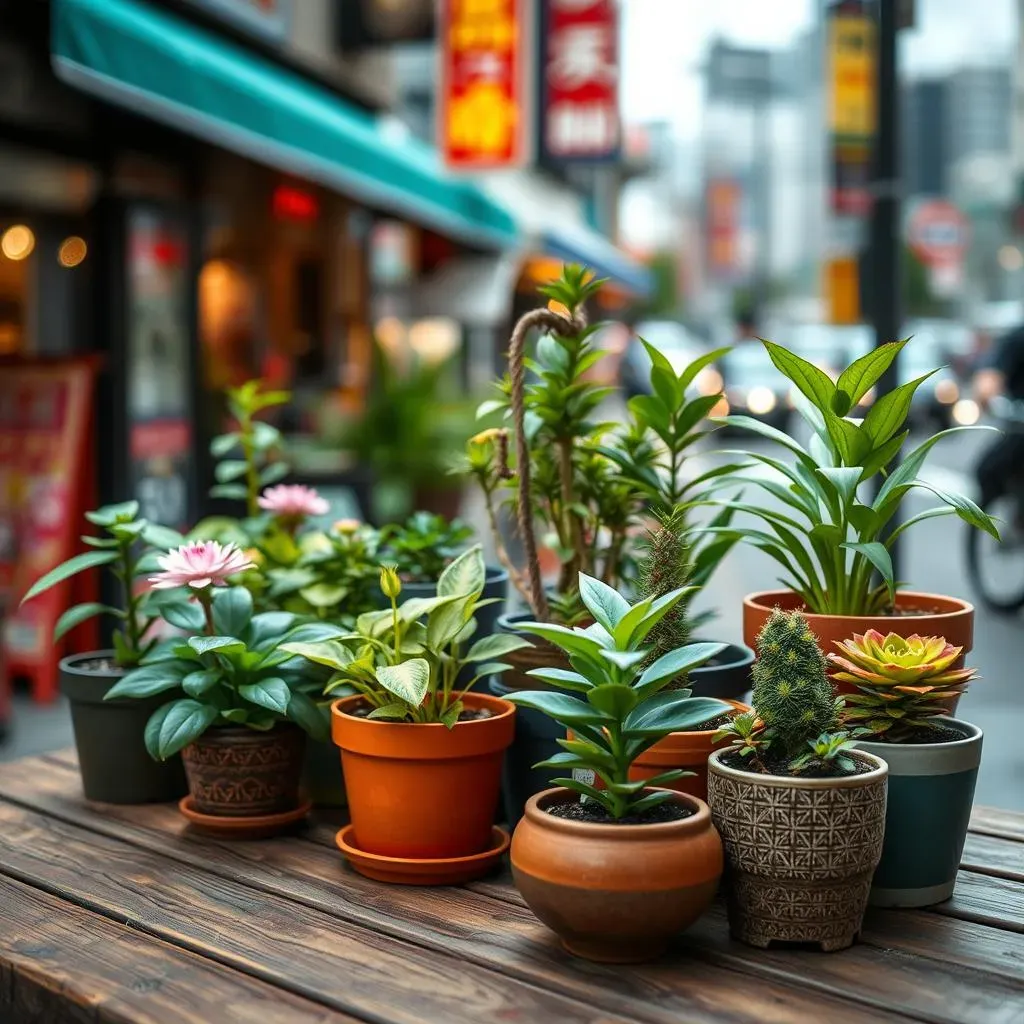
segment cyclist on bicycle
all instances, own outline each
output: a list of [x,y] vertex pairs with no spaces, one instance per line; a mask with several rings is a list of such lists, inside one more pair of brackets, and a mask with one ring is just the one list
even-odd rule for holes
[[[996,395],[1003,395],[1016,401],[1024,401],[1024,324],[1000,338],[975,372],[973,388],[976,399],[984,408]],[[990,501],[1005,492],[1007,483],[1013,472],[1024,465],[1024,433],[1017,431],[1007,431],[984,453],[977,467],[976,474],[981,490],[981,503],[983,507]]]

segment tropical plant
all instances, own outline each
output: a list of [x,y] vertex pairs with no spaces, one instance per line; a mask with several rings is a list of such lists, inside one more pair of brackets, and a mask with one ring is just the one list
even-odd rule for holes
[[109,615],[120,623],[111,636],[117,665],[127,669],[137,666],[159,641],[152,631],[160,616],[158,606],[162,598],[140,586],[141,578],[156,568],[154,560],[158,553],[182,543],[183,539],[175,530],[138,518],[139,506],[135,500],[85,512],[85,518],[104,532],[105,537],[83,536],[81,541],[94,550],[75,555],[41,577],[25,594],[21,603],[29,601],[61,582],[90,569],[108,567],[118,582],[122,600],[120,606],[91,602],[75,605],[65,611],[56,622],[53,638],[56,642],[83,622],[100,615]]
[[386,525],[380,530],[381,559],[394,566],[401,579],[406,582],[435,582],[447,565],[466,548],[466,544],[473,535],[473,529],[457,519],[449,521],[444,516],[424,511],[417,511],[404,522]]
[[319,623],[302,623],[295,615],[279,611],[254,614],[251,593],[241,585],[216,589],[204,588],[196,592],[198,600],[184,599],[164,606],[160,613],[171,624],[192,634],[188,639],[164,642],[150,653],[139,668],[125,675],[107,694],[105,699],[146,698],[175,690],[175,697],[153,712],[144,731],[147,749],[154,760],[166,760],[215,726],[242,726],[263,732],[289,720],[320,741],[327,738],[327,720],[314,699],[318,683],[310,679],[306,662],[286,652],[286,644],[321,641],[343,634],[341,628]]
[[[672,791],[655,789],[688,773],[673,769],[642,781],[629,781],[629,767],[639,755],[673,731],[692,730],[730,710],[729,704],[710,698],[692,698],[689,690],[666,689],[679,674],[700,665],[722,649],[722,644],[700,643],[673,649],[647,665],[650,648],[644,645],[653,630],[686,594],[685,587],[632,605],[616,591],[596,578],[580,573],[579,592],[595,623],[585,629],[538,622],[523,623],[519,628],[551,642],[566,653],[571,668],[539,668],[527,674],[572,693],[549,691],[521,691],[507,697],[515,704],[540,711],[573,732],[573,738],[557,740],[563,751],[534,767],[572,770],[573,777],[554,779],[554,783],[598,802],[613,819],[640,814],[672,798]],[[576,769],[592,773],[604,783],[602,790],[575,775]]]
[[[438,580],[436,597],[412,598],[398,604],[403,584],[392,566],[381,567],[380,586],[391,607],[359,615],[354,629],[324,643],[289,642],[281,650],[335,670],[324,691],[336,697],[359,694],[370,709],[367,718],[420,723],[441,723],[452,729],[465,709],[464,695],[479,679],[505,671],[510,666],[494,660],[529,645],[528,641],[502,633],[472,641],[477,626],[474,613],[487,602],[480,600],[486,577],[482,551],[478,544],[458,557],[445,568]],[[465,666],[473,666],[475,673],[465,684],[459,680]]]
[[[729,498],[712,502],[720,507],[749,514],[760,521],[760,526],[710,526],[710,533],[744,541],[770,554],[787,572],[782,582],[801,597],[808,611],[819,614],[864,615],[884,613],[893,607],[897,586],[890,552],[894,542],[918,522],[952,514],[997,537],[995,522],[969,498],[948,491],[918,476],[931,449],[943,438],[974,427],[954,427],[930,437],[897,463],[910,431],[905,426],[914,393],[931,372],[876,397],[861,421],[850,417],[869,396],[906,342],[888,344],[853,362],[834,382],[824,371],[778,345],[764,341],[772,362],[804,397],[797,407],[813,432],[807,449],[783,432],[747,416],[727,416],[721,422],[756,433],[785,450],[786,458],[755,452],[733,452],[751,459],[729,473],[768,493],[774,502],[762,505]],[[939,503],[893,526],[906,494],[913,490],[928,491]]]
[[848,774],[857,768],[847,754],[859,732],[839,730],[842,699],[836,697],[825,670],[825,662],[816,638],[804,617],[797,612],[787,613],[776,608],[758,635],[759,657],[753,668],[753,712],[734,718],[714,734],[713,741],[730,740],[735,752],[749,759],[754,771],[795,775],[814,767],[835,774]]
[[916,634],[904,638],[894,633],[884,635],[874,629],[835,644],[840,653],[830,652],[826,657],[833,670],[833,679],[855,686],[858,692],[845,695],[844,724],[866,728],[876,739],[895,743],[906,742],[922,731],[941,726],[941,717],[949,714],[949,702],[960,696],[977,673],[973,668],[953,668],[964,648],[954,646],[941,637],[922,637]]

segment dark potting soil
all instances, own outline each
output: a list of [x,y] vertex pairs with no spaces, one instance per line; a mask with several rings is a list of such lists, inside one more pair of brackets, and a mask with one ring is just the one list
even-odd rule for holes
[[[945,726],[938,726],[933,728],[921,729],[908,736],[903,736],[899,739],[899,743],[916,745],[923,744],[935,744],[956,742],[966,739],[968,734],[960,730]],[[892,742],[885,734],[881,736],[868,738],[866,742],[881,743],[887,743]]]
[[696,812],[690,808],[673,801],[664,802],[637,815],[632,815],[617,819],[613,818],[601,804],[591,800],[586,803],[579,802],[555,804],[545,808],[547,813],[560,818],[577,821],[599,824],[630,825],[653,824],[682,820],[691,816]]
[[90,672],[112,673],[120,671],[120,668],[113,659],[106,657],[102,657],[79,661],[75,665],[75,669]]
[[703,732],[714,731],[723,727],[728,723],[741,712],[735,711],[726,712],[711,720],[690,730],[696,732]]
[[[486,719],[493,716],[493,712],[489,709],[485,708],[474,709],[466,708],[459,714],[458,722],[476,721]],[[346,713],[354,717],[367,718],[373,709],[370,705],[361,704]],[[419,724],[407,722],[391,720],[391,724]]]
[[[745,758],[737,752],[730,751],[722,756],[721,760],[727,767],[754,775],[761,774],[798,779],[844,778],[866,773],[873,770],[874,766],[868,762],[859,758],[854,754],[848,755],[855,765],[855,771],[842,771],[837,766],[823,764],[811,765],[799,772],[790,771],[788,760],[776,757],[761,757],[759,761],[754,761],[755,754]],[[757,765],[763,766],[763,772]]]

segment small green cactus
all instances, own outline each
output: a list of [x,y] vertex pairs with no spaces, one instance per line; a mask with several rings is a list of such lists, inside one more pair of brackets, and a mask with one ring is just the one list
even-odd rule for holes
[[[642,599],[655,598],[689,585],[692,569],[684,510],[678,507],[671,512],[658,515],[659,525],[649,531],[645,553],[639,564],[637,592]],[[691,628],[688,592],[661,621],[650,634],[647,642],[651,649],[649,660],[653,662],[663,655],[690,643]],[[673,681],[672,688],[685,688],[687,684],[687,673],[682,673]]]
[[806,752],[807,744],[823,734],[834,732],[838,722],[838,703],[825,669],[825,662],[816,638],[804,617],[797,612],[786,613],[776,608],[758,636],[759,658],[753,669],[753,705],[771,736],[773,751],[791,760]]

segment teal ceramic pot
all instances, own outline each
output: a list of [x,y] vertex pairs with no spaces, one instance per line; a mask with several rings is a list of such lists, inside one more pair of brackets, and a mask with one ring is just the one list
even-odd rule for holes
[[942,724],[963,734],[962,740],[927,744],[898,744],[857,741],[858,748],[884,759],[889,765],[889,784],[883,853],[873,878],[870,904],[883,907],[923,907],[942,902],[952,897],[967,832],[982,749],[983,731],[969,723],[947,718]]

